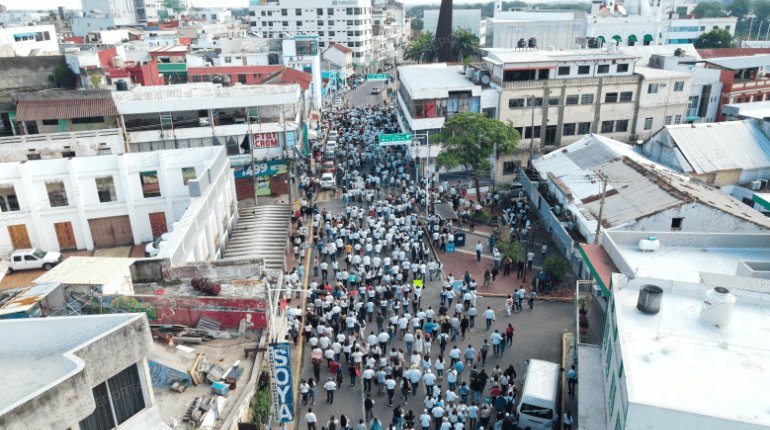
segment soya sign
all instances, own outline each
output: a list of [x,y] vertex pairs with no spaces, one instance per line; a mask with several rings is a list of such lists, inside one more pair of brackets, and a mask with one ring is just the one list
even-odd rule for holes
[[281,423],[290,422],[294,420],[293,414],[294,410],[293,400],[294,400],[291,368],[290,347],[288,342],[274,344],[269,346],[268,355],[269,363],[271,374],[271,388],[273,400],[273,410],[275,415]]

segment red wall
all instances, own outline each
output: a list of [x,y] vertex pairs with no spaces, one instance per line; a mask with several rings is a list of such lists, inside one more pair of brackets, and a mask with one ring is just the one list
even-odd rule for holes
[[103,50],[98,51],[98,57],[102,68],[112,68],[112,58],[117,56],[117,50],[115,47],[111,47],[111,48]]

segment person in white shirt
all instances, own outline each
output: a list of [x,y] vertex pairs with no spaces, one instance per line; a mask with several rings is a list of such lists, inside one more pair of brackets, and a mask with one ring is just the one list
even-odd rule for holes
[[309,408],[307,413],[305,415],[305,420],[307,425],[307,429],[310,430],[316,430],[316,425],[317,419],[316,415],[312,412],[312,408]]
[[486,329],[489,330],[492,324],[495,319],[495,314],[493,310],[488,306],[484,313],[484,315],[486,322]]
[[327,397],[327,402],[333,404],[334,396],[334,392],[337,388],[337,386],[333,379],[330,377],[323,386],[326,391]]

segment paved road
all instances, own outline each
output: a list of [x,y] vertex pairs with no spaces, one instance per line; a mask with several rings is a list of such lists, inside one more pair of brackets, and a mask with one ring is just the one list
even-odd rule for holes
[[350,106],[361,106],[382,104],[385,97],[385,93],[384,89],[379,95],[372,95],[371,92],[372,88],[383,88],[387,85],[385,81],[367,81],[360,85],[354,90],[350,91],[345,97],[346,101],[348,101]]
[[[526,370],[526,360],[534,358],[557,362],[561,362],[561,335],[570,330],[572,305],[555,302],[537,302],[533,311],[526,310],[509,318],[504,317],[504,299],[492,298],[479,298],[477,305],[480,312],[490,306],[495,310],[497,320],[492,327],[503,331],[508,323],[512,323],[516,330],[512,349],[508,347],[501,358],[494,358],[490,352],[485,368],[489,371],[499,364],[504,370],[509,364],[513,364],[518,374],[516,382],[521,388]],[[350,387],[347,372],[345,372],[345,381],[335,394],[334,404],[329,405],[325,400],[325,393],[321,387],[317,387],[316,404],[313,409],[318,419],[317,430],[325,425],[330,416],[344,414],[355,423],[364,416],[363,403],[365,396],[362,383],[358,381],[356,386]],[[484,339],[488,339],[493,330],[486,331],[483,320],[472,329],[465,340],[460,337],[448,344],[444,358],[449,362],[448,351],[456,344],[463,351],[470,343],[478,351]],[[421,306],[426,309],[429,305],[438,309],[441,282],[435,279],[427,283]],[[372,398],[376,401],[375,414],[386,427],[392,420],[392,408],[387,407],[387,396],[378,396],[374,388]],[[410,397],[404,408],[405,412],[412,409],[418,417],[422,411],[425,392],[421,383],[416,397]],[[319,199],[319,207],[338,212],[342,211],[344,206],[341,200],[328,195]],[[305,379],[313,376],[311,365],[306,348],[301,377]],[[308,407],[302,407],[300,402],[297,418],[301,430],[305,429],[304,417]],[[405,343],[397,338],[391,346],[405,350]],[[435,341],[431,356],[434,360],[441,351]],[[330,375],[324,365],[321,376],[322,382]],[[398,390],[393,405],[404,404],[398,397]],[[462,380],[467,381],[470,372],[465,370]]]

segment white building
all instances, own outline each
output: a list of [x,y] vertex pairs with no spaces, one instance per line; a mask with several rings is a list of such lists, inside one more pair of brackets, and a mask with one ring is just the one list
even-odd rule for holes
[[[81,0],[83,16],[72,18],[72,31],[75,36],[84,36],[92,31],[107,30],[111,27],[128,26],[136,25],[140,23],[140,18],[138,9],[144,9],[144,0]],[[148,0],[154,2],[157,0]]]
[[[461,28],[469,30],[478,37],[482,39],[481,26],[481,9],[454,9],[452,12],[452,32],[456,31]],[[426,9],[423,13],[423,31],[431,32],[435,36],[438,24],[439,9]]]
[[18,163],[3,163],[0,168],[3,209],[0,219],[6,227],[0,231],[0,251],[7,252],[16,248],[36,247],[46,250],[66,250],[138,244],[150,241],[166,232],[172,232],[166,248],[174,255],[165,255],[175,263],[216,259],[223,248],[233,219],[235,197],[234,180],[224,148],[220,147],[201,148],[64,159],[41,160]]
[[737,21],[737,17],[716,17],[714,18],[700,18],[674,19],[668,20],[664,29],[663,43],[667,45],[671,45],[693,43],[702,35],[716,29],[721,29],[727,31],[731,36],[735,36]]
[[0,28],[0,56],[19,56],[42,55],[59,55],[59,49],[56,29],[54,25],[35,25],[31,26],[12,26]]
[[3,391],[0,395],[0,425],[7,430],[41,429],[45,428],[98,429],[114,428],[124,430],[158,429],[163,427],[159,409],[154,396],[147,357],[154,346],[146,315],[142,313],[67,317],[27,318],[0,321],[0,335],[5,341],[0,346],[0,363],[4,371]]
[[583,12],[561,11],[505,11],[503,12],[496,12],[494,18],[486,20],[485,46],[497,48],[517,48],[523,42],[528,47],[530,39],[534,38],[535,45],[543,49],[551,48],[558,49],[570,49],[583,46],[586,32],[586,20]]
[[352,49],[354,64],[365,71],[372,61],[377,61],[373,50],[372,9],[371,2],[366,0],[350,0],[341,5],[335,0],[322,0],[311,5],[303,0],[282,0],[260,1],[252,0],[250,4],[250,27],[252,32],[267,38],[282,38],[300,35],[318,36],[318,47],[323,50],[336,42]]
[[[770,234],[721,234],[715,229],[706,229],[693,233],[608,231],[603,235],[601,244],[614,265],[601,348],[578,346],[580,383],[578,395],[581,399],[577,423],[582,428],[598,429],[699,428],[721,430],[767,428],[770,424],[763,397],[757,395],[770,381],[770,369],[753,364],[768,362],[770,356],[764,347],[769,341],[770,322],[764,310],[770,275],[767,270],[770,259]],[[639,249],[639,240],[655,235],[661,250],[648,252]],[[729,369],[730,378],[703,377],[715,369]],[[648,291],[659,293],[651,302]],[[592,264],[607,265],[596,259]]]
[[211,23],[220,23],[233,22],[232,11],[228,9],[224,8],[196,8],[193,12],[194,15]]

